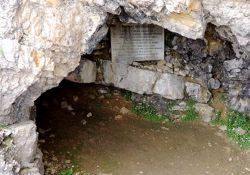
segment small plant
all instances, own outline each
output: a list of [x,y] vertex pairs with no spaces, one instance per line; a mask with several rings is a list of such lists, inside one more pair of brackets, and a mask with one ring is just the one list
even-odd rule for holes
[[188,99],[186,103],[187,105],[187,109],[185,113],[182,117],[182,120],[185,121],[192,121],[198,118],[198,114],[195,110],[194,104],[195,106],[195,101],[191,98],[189,99]]
[[167,103],[166,108],[166,112],[167,114],[171,114],[173,112],[173,108],[176,104],[176,101],[171,101]]
[[[226,131],[227,135],[237,142],[240,146],[246,148],[250,148],[250,121],[247,117],[247,116],[242,113],[235,111],[231,110],[226,117],[226,119],[222,119],[221,116],[221,112],[219,111],[216,112],[216,116],[214,120],[212,120],[212,124],[219,125],[224,125],[227,127]],[[243,133],[238,132],[239,129],[243,131]]]
[[7,124],[3,123],[0,122],[0,129],[6,128],[7,126]]
[[[250,121],[247,117],[247,116],[242,113],[235,111],[230,111],[227,118],[228,118],[227,123],[227,135],[232,138],[243,147],[250,148]],[[239,133],[236,131],[239,127],[245,131],[245,133]]]
[[10,151],[13,147],[13,138],[11,136],[7,136],[6,139],[5,137],[2,143],[2,145],[5,151]]
[[146,103],[138,103],[138,104],[134,102],[132,109],[133,112],[138,115],[150,121],[159,123],[169,121],[169,118],[165,115],[157,114],[157,110],[151,105]]
[[68,169],[64,169],[59,172],[58,175],[73,175],[73,169],[71,168],[66,168]]

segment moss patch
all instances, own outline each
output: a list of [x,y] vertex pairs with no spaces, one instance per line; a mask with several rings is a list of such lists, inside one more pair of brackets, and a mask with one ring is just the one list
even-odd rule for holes
[[195,102],[194,100],[190,98],[191,99],[188,99],[186,103],[187,105],[187,109],[185,113],[182,117],[182,119],[181,117],[182,121],[192,121],[197,119],[198,118],[198,114],[195,110],[194,104],[195,106]]
[[[227,135],[232,138],[243,147],[250,148],[250,121],[247,117],[247,116],[239,112],[234,111],[230,111],[228,115],[227,126]],[[245,134],[241,134],[236,131],[238,127],[239,128],[240,128],[247,132],[243,133]]]
[[[211,121],[212,124],[217,125],[224,125],[227,127],[226,131],[227,135],[237,142],[240,146],[246,148],[250,148],[250,121],[248,117],[244,114],[236,111],[230,110],[227,115],[226,118],[222,118],[221,116],[221,112],[219,111],[216,112],[216,116],[214,120]],[[237,128],[238,129],[240,128],[245,131],[245,133],[241,133],[237,132]]]
[[64,169],[60,171],[59,172],[57,175],[73,175],[73,169],[71,168],[66,168],[68,169]]
[[147,120],[158,123],[166,122],[170,121],[170,118],[168,116],[160,114],[157,114],[157,110],[151,105],[146,103],[139,103],[133,102],[132,112],[133,112],[139,116],[140,116],[146,119]]

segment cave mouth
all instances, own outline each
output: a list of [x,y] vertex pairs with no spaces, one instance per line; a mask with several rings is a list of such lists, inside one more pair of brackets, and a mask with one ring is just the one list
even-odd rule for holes
[[[37,112],[36,122],[39,134],[39,146],[43,153],[43,160],[45,168],[45,175],[57,174],[61,175],[84,174],[82,175],[119,174],[123,175],[132,174],[153,174],[162,175],[167,173],[172,175],[181,174],[210,174],[217,175],[233,173],[247,172],[247,168],[249,161],[245,155],[238,156],[243,153],[236,145],[228,141],[222,131],[218,129],[204,124],[199,121],[187,122],[153,122],[133,113],[133,105],[131,101],[128,97],[129,91],[125,91],[117,88],[94,84],[80,84],[64,80],[59,86],[44,93],[35,101]],[[157,96],[150,96],[133,94],[131,98],[139,100],[146,99],[157,99],[158,102],[164,99]]]
[[[226,119],[228,110],[226,103],[235,102],[234,97],[241,98],[236,92],[232,98],[230,90],[238,86],[239,81],[234,81],[236,76],[241,77],[243,73],[238,71],[240,69],[245,70],[242,59],[237,58],[230,42],[223,40],[215,30],[215,26],[209,25],[206,32],[204,40],[193,40],[152,25],[125,24],[110,24],[110,29],[106,36],[95,47],[91,54],[82,56],[78,67],[67,75],[60,85],[42,94],[35,102],[37,113],[36,119],[39,136],[39,146],[43,153],[43,159],[46,175],[58,174],[63,175],[81,174],[86,175],[147,174],[151,175],[180,174],[210,174],[217,175],[247,172],[249,161],[245,151],[239,150],[237,146],[226,138],[223,127],[218,128],[210,125],[213,119]],[[246,132],[240,136],[248,144],[248,132],[243,126],[240,132]],[[247,110],[246,104],[242,98],[239,104],[233,106]],[[244,82],[241,87],[244,89]]]

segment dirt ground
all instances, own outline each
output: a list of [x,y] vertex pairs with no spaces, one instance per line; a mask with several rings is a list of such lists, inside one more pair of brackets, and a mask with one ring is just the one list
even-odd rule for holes
[[170,175],[231,175],[250,174],[250,154],[242,150],[235,144],[226,137],[224,133],[215,127],[206,125],[199,122],[183,122],[171,124],[158,124],[146,121],[125,110],[123,115],[120,110],[123,107],[130,109],[132,105],[122,97],[118,90],[106,90],[104,86],[90,85],[71,84],[63,82],[61,86],[47,92],[36,102],[38,114],[37,119],[38,128],[40,135],[39,143],[44,155],[45,171],[47,175],[57,174],[61,170],[72,168],[75,174],[82,175]]

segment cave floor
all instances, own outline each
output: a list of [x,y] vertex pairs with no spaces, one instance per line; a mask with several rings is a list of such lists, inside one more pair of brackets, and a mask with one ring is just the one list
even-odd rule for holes
[[[137,175],[141,174],[150,175],[231,175],[250,174],[250,161],[248,153],[242,150],[235,144],[227,138],[223,132],[215,127],[206,125],[199,122],[183,122],[171,124],[158,124],[146,121],[129,112],[125,114],[120,115],[120,108],[125,107],[131,110],[131,103],[119,94],[119,91],[113,89],[105,94],[105,87],[94,85],[86,85],[62,83],[62,85],[54,89],[43,94],[37,102],[37,109],[38,113],[37,120],[39,133],[39,144],[44,155],[45,173],[47,175],[57,174],[60,175]],[[90,117],[86,116],[91,111]],[[72,169],[75,173],[70,173]]]

